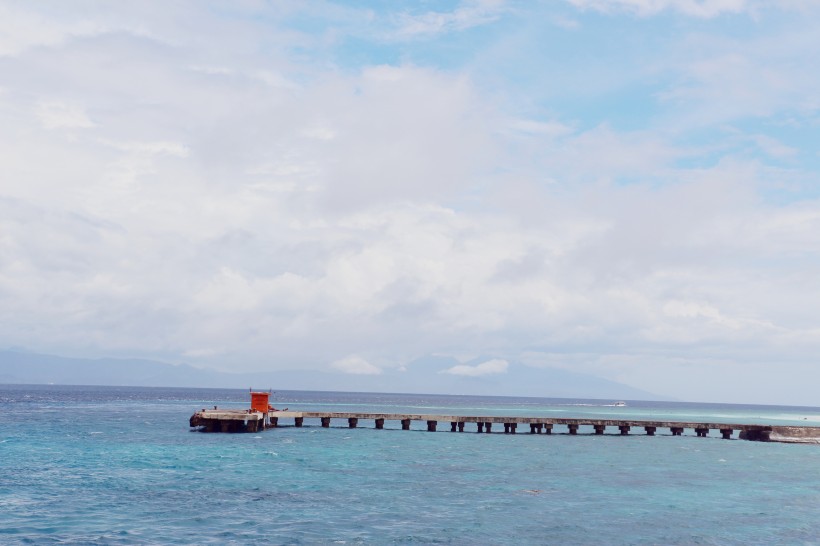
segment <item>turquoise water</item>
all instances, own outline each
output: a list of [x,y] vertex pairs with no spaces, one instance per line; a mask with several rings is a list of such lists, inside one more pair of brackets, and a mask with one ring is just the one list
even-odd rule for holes
[[[517,435],[435,432],[398,430],[398,423],[386,423],[387,430],[376,431],[363,422],[359,428],[285,427],[256,434],[206,434],[189,431],[187,420],[194,410],[214,405],[246,407],[247,392],[235,390],[19,386],[0,386],[0,544],[406,544],[820,544],[820,446],[748,442],[686,436]],[[816,424],[820,409],[632,402],[625,408],[611,407],[611,402],[505,398],[277,392],[274,404],[296,410],[322,410],[432,413],[591,416],[724,416],[720,420]]]

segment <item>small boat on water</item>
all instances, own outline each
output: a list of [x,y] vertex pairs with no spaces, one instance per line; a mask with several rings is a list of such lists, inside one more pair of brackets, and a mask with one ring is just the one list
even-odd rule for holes
[[614,403],[615,408],[616,407],[625,407],[627,406],[626,402],[622,401],[618,401]]

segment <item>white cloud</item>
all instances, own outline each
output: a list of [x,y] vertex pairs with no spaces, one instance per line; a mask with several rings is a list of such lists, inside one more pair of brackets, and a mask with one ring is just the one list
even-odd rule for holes
[[510,128],[515,131],[519,131],[525,133],[540,135],[551,137],[558,137],[565,136],[574,132],[574,130],[571,126],[555,121],[517,120],[510,121]]
[[500,374],[506,373],[510,364],[505,360],[499,359],[494,359],[472,366],[464,364],[455,366],[442,371],[440,373],[463,376],[472,377]]
[[61,21],[55,18],[39,14],[34,10],[28,9],[21,9],[9,3],[0,6],[0,57],[16,55],[30,48],[38,46],[53,46],[61,44],[74,36],[87,36],[97,34],[105,30],[105,26],[93,20],[65,20]]
[[151,142],[125,142],[105,141],[101,142],[121,151],[142,155],[165,155],[184,158],[189,155],[190,149],[182,143],[176,142],[161,141]]
[[89,128],[94,127],[94,123],[88,118],[86,112],[79,106],[75,104],[71,104],[61,101],[40,101],[36,108],[36,114],[43,126],[47,129],[60,129]]
[[382,373],[381,369],[368,362],[364,359],[356,355],[352,355],[336,361],[331,364],[331,367],[346,374],[361,375],[378,375]]
[[450,12],[429,12],[419,15],[403,14],[398,18],[399,25],[396,34],[403,37],[409,37],[423,35],[432,35],[454,31],[459,31],[491,22],[497,19],[506,8],[504,0],[467,0],[454,10]]
[[751,2],[747,0],[568,0],[571,4],[582,9],[591,9],[604,12],[626,11],[642,16],[651,16],[667,10],[674,11],[691,16],[703,18],[712,18],[727,13],[740,13],[750,8]]

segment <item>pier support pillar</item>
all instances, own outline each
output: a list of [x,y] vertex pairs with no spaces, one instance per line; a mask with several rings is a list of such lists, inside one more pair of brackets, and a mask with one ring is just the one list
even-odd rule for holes
[[699,437],[707,437],[708,435],[709,429],[700,427],[699,428],[695,428],[696,435]]
[[553,426],[553,425],[548,423],[543,425],[545,434],[551,434]]
[[350,428],[356,428],[358,423],[358,419],[356,418],[348,418],[349,429]]
[[509,434],[510,432],[510,423],[504,423],[504,430],[505,434]]
[[330,424],[330,417],[322,417],[321,420],[321,426],[324,428],[329,428]]
[[483,433],[484,423],[482,422],[477,422],[477,432],[479,433]]
[[402,430],[410,430],[411,420],[409,419],[402,419],[401,422]]
[[510,426],[510,433],[512,434],[516,434],[517,427],[517,423],[511,423]]
[[767,442],[770,441],[771,427],[760,427],[758,428],[752,428],[742,429],[739,434],[739,439],[744,440]]
[[295,427],[302,427],[303,425],[303,417],[295,417]]
[[490,422],[485,422],[485,433],[491,433],[492,425],[492,423]]
[[457,423],[458,427],[458,432],[464,432],[465,423],[463,422],[459,422]]
[[376,419],[375,420],[375,428],[380,430],[384,428],[384,419],[382,418],[378,418]]
[[536,424],[534,423],[530,423],[530,434],[535,434],[536,432]]
[[436,430],[437,425],[437,421],[432,420],[428,420],[427,423],[427,430],[431,432],[435,432]]
[[732,434],[734,430],[729,428],[720,429],[720,431],[723,439],[731,439]]
[[458,422],[451,422],[451,432],[456,432],[457,430],[457,428]]
[[620,434],[623,435],[628,435],[631,428],[630,425],[619,425]]
[[270,425],[272,428],[276,428],[278,425],[278,417],[271,417],[270,420]]
[[578,428],[579,424],[567,424],[570,436],[571,435],[577,435]]
[[543,423],[536,423],[536,432],[537,434],[541,434],[544,426]]
[[230,422],[226,420],[224,421],[220,421],[220,428],[221,432],[226,433],[230,431]]
[[681,427],[671,427],[670,430],[673,436],[681,436],[683,432],[684,429]]
[[247,423],[246,428],[248,432],[257,432],[258,430],[258,421],[254,420],[249,420]]
[[606,426],[604,425],[596,424],[598,425],[593,425],[594,429],[596,435],[603,435],[605,431]]
[[654,426],[646,426],[644,427],[647,435],[650,436],[654,436],[656,431],[656,427]]

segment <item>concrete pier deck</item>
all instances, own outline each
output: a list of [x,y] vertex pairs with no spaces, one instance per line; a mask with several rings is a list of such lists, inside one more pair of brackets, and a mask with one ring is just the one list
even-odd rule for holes
[[643,434],[651,436],[668,430],[668,435],[681,436],[685,430],[692,430],[696,436],[706,437],[715,432],[725,439],[737,438],[746,440],[797,443],[820,443],[820,427],[688,421],[689,422],[624,419],[582,419],[543,417],[483,416],[341,412],[261,411],[245,410],[203,410],[195,413],[190,419],[190,426],[208,432],[253,432],[284,425],[283,421],[293,419],[293,426],[303,427],[305,419],[316,420],[321,427],[328,428],[333,420],[349,428],[356,428],[370,421],[374,429],[383,429],[385,422],[393,421],[399,423],[402,430],[410,430],[413,421],[425,423],[428,431],[434,432],[447,425],[450,432],[465,432],[466,423],[478,433],[502,432],[509,434],[524,432],[535,434],[548,434],[563,432],[572,435],[577,435],[580,427],[592,428],[591,434],[604,435],[609,431],[618,435]]

